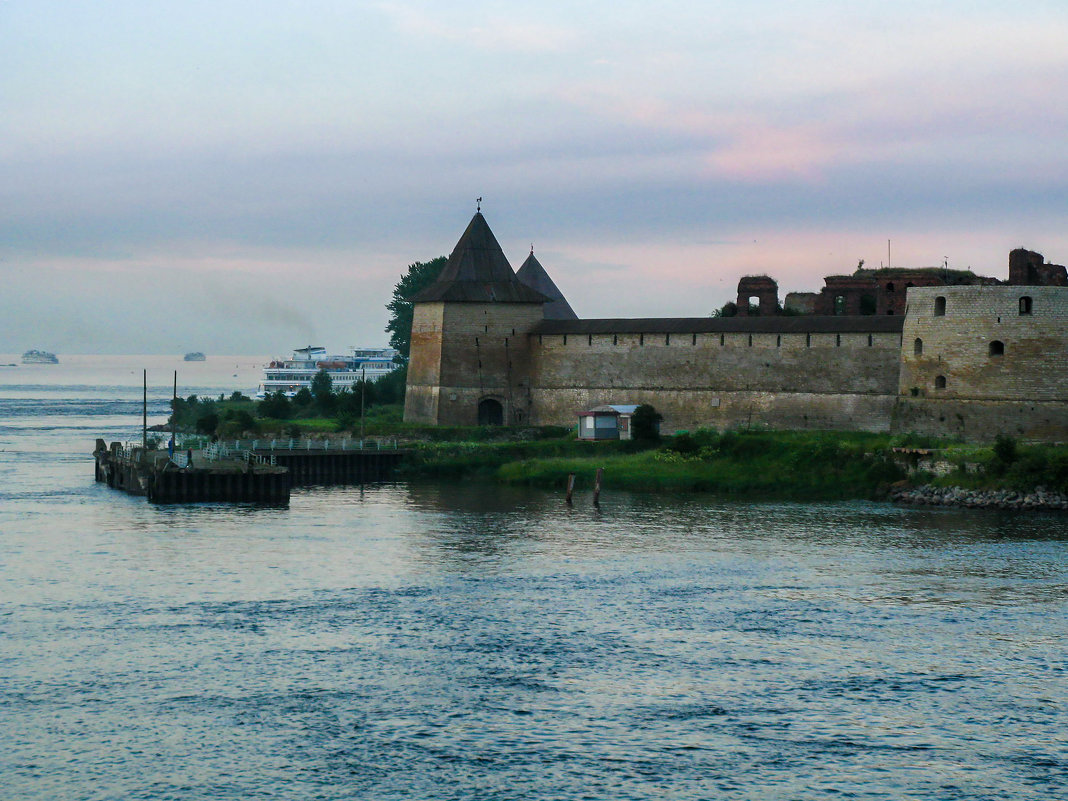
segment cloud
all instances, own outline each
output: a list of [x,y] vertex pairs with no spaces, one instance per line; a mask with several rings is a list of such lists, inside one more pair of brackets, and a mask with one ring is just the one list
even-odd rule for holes
[[[518,14],[514,8],[509,8],[507,16],[491,14],[477,24],[463,25],[447,22],[439,15],[410,4],[396,3],[382,3],[378,7],[404,35],[430,39],[436,39],[472,47],[479,50],[496,52],[551,53],[567,49],[575,45],[580,39],[578,31],[567,26],[545,23],[532,19],[516,21]],[[450,17],[456,17],[455,8],[450,6]]]
[[[506,252],[520,258],[532,240],[567,269],[558,280],[577,309],[620,302],[618,280],[650,289],[634,295],[634,313],[659,291],[663,314],[702,281],[716,289],[739,271],[788,269],[823,274],[828,253],[841,271],[863,257],[877,264],[885,236],[901,239],[903,262],[1002,258],[1004,249],[1027,244],[1062,262],[1068,255],[1060,218],[1068,200],[1068,16],[1062,4],[903,0],[891,5],[724,0],[713,5],[667,0],[660,4],[456,2],[447,9],[417,0],[393,0],[374,6],[329,0],[261,5],[195,3],[180,15],[114,0],[68,12],[53,0],[5,2],[0,42],[0,269],[28,302],[8,301],[7,313],[29,326],[58,294],[91,298],[93,305],[156,303],[153,287],[168,283],[192,309],[209,309],[221,332],[227,322],[212,297],[238,308],[242,290],[269,312],[232,321],[232,336],[254,344],[271,337],[270,317],[294,337],[308,320],[289,319],[268,301],[282,297],[312,309],[321,339],[381,339],[381,306],[405,265],[449,251],[480,197]],[[6,276],[20,269],[48,275],[51,293]],[[192,290],[198,283],[219,287],[207,300]],[[146,314],[138,323],[155,337],[154,317]],[[134,323],[116,342],[138,337]],[[910,253],[906,240],[931,243]]]

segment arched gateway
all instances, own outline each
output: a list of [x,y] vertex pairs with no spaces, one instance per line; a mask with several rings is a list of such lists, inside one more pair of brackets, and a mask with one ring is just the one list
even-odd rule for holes
[[478,403],[478,425],[489,425],[495,426],[504,424],[504,417],[503,406],[498,400],[491,398],[485,398]]

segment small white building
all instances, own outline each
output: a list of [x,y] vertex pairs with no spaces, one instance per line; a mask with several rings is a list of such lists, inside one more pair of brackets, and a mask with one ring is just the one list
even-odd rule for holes
[[631,429],[631,418],[638,405],[634,404],[621,405],[617,404],[609,404],[595,407],[578,415],[578,430],[577,439],[582,440],[628,440],[632,438]]

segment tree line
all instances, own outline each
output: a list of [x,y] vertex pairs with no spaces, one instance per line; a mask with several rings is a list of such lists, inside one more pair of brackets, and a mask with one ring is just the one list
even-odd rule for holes
[[283,420],[314,416],[356,420],[367,410],[379,405],[403,403],[407,369],[402,366],[392,372],[373,381],[359,380],[349,389],[334,390],[331,375],[324,369],[320,369],[313,379],[310,387],[302,387],[291,399],[282,391],[270,393],[256,405],[259,417]]

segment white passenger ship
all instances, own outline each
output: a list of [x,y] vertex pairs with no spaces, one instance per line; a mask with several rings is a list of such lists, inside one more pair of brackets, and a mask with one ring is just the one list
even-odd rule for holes
[[302,388],[310,388],[315,376],[322,368],[331,376],[333,391],[350,390],[360,380],[374,381],[389,374],[398,366],[393,360],[399,351],[388,347],[351,347],[351,355],[327,355],[324,347],[309,346],[294,350],[292,359],[275,359],[265,366],[262,380],[256,395],[257,399],[264,399],[268,393],[273,394],[282,391],[291,398]]

